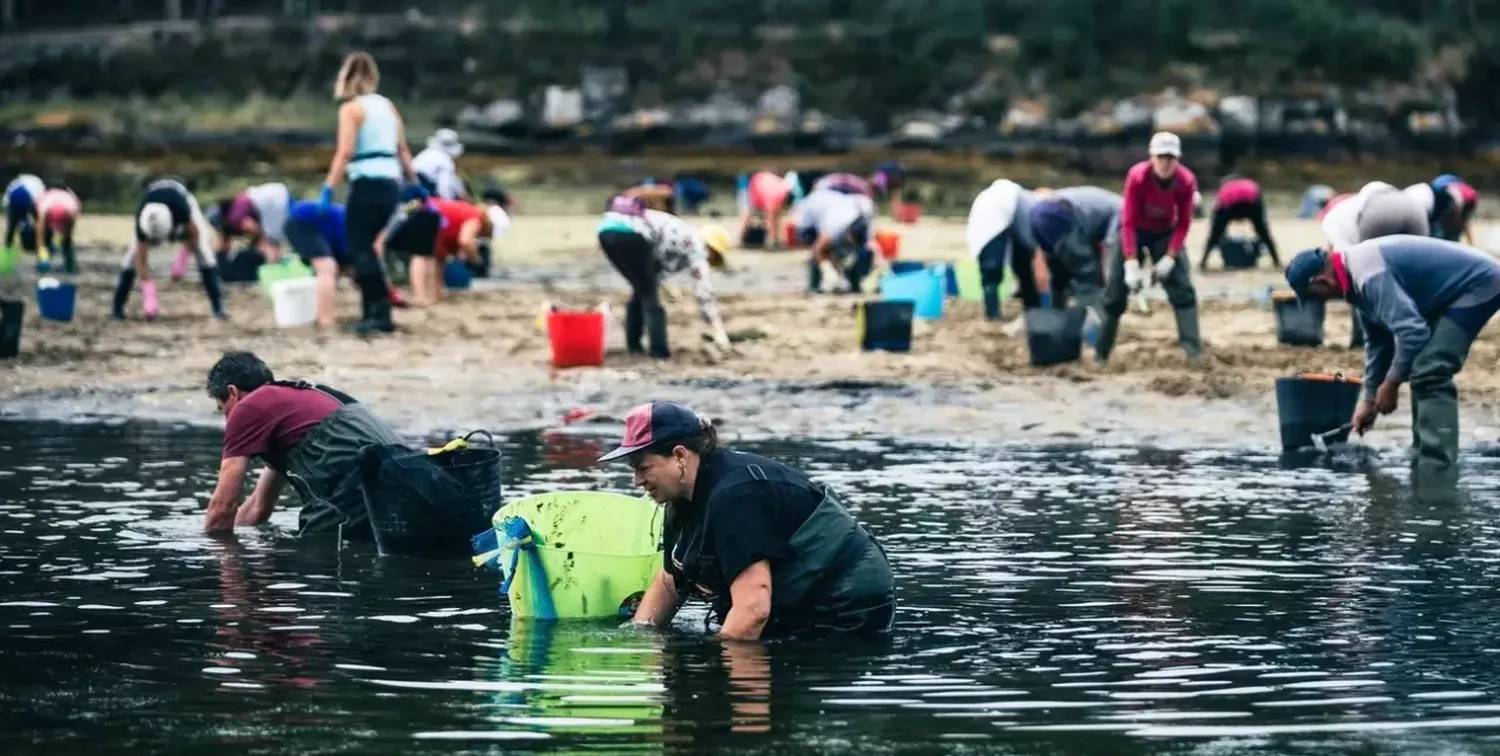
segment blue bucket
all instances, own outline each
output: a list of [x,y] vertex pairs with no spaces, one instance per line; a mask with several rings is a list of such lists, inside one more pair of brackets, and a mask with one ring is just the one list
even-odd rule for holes
[[926,263],[921,261],[901,260],[897,260],[890,263],[890,272],[894,274],[902,274],[926,270]]
[[70,322],[74,317],[77,295],[77,285],[73,283],[64,283],[57,286],[44,288],[39,286],[36,290],[36,296],[41,317],[50,320],[65,322]]
[[910,301],[914,303],[915,316],[928,320],[940,319],[943,315],[944,303],[945,277],[939,272],[925,269],[902,273],[892,273],[883,277],[880,283],[880,294],[885,301]]
[[443,279],[446,289],[461,290],[469,289],[474,278],[473,273],[461,259],[451,257],[445,264],[443,272]]

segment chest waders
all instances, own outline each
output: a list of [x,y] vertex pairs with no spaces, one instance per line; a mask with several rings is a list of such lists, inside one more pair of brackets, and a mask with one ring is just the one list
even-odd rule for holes
[[[830,489],[814,484],[814,490],[822,493],[822,501],[789,540],[790,559],[772,562],[772,609],[763,637],[781,637],[803,632],[824,633],[888,633],[894,620],[896,600],[893,575],[884,551],[875,539],[842,505]],[[748,478],[767,481],[766,473],[756,464],[728,475],[719,485],[730,485]],[[721,623],[730,608],[727,586],[723,596],[715,602],[714,611]]]
[[405,443],[394,430],[351,396],[327,387],[302,381],[294,382],[273,381],[272,385],[319,391],[340,402],[342,406],[315,426],[301,442],[282,459],[265,458],[265,462],[286,477],[302,499],[303,505],[300,511],[298,537],[332,533],[355,540],[373,540],[363,496],[363,481],[358,462],[361,450],[370,445]]

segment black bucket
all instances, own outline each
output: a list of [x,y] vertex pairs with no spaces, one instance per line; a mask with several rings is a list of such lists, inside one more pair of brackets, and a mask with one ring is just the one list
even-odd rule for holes
[[265,258],[258,250],[247,247],[229,255],[223,254],[217,255],[220,280],[227,283],[255,283],[258,279],[258,270],[265,262]]
[[1086,309],[1082,307],[1073,307],[1063,310],[1048,308],[1033,308],[1026,310],[1024,316],[1031,362],[1032,366],[1044,366],[1076,361],[1082,357],[1083,329],[1086,319]]
[[1225,238],[1220,245],[1224,268],[1229,270],[1250,269],[1255,267],[1262,252],[1262,244],[1258,238],[1233,236]]
[[470,540],[474,535],[492,527],[491,519],[501,505],[501,455],[486,431],[476,431],[464,437],[466,441],[481,433],[488,439],[488,447],[475,446],[432,454],[421,452],[386,461],[380,486],[366,485],[364,501],[378,550],[384,556],[446,557],[472,554]]
[[766,244],[767,230],[763,223],[751,223],[744,228],[741,238],[741,247],[746,248],[757,248],[762,247]]
[[1286,294],[1278,294],[1273,303],[1278,342],[1284,345],[1318,347],[1324,344],[1324,326],[1326,310],[1325,302],[1318,300],[1298,301],[1294,295]]
[[[1334,430],[1351,420],[1363,392],[1362,382],[1357,378],[1348,378],[1340,374],[1302,374],[1276,379],[1275,388],[1282,446],[1287,451],[1313,446],[1312,436]],[[1342,443],[1348,439],[1349,432],[1345,431],[1326,439],[1327,443]]]
[[474,278],[490,278],[492,269],[492,253],[489,239],[479,239],[477,245],[478,262],[465,260],[464,264]]
[[896,352],[910,352],[915,303],[908,300],[888,301],[867,301],[855,305],[856,315],[856,328],[861,349],[866,351],[877,350]]
[[24,301],[16,300],[0,300],[0,359],[7,359],[16,357],[19,353],[25,306]]

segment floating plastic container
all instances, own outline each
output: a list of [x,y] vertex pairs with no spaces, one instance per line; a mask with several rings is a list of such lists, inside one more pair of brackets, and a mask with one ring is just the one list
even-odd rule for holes
[[1323,345],[1326,309],[1325,302],[1318,300],[1299,301],[1295,295],[1289,292],[1277,292],[1273,297],[1273,308],[1278,342],[1284,345],[1318,347]]
[[887,301],[911,301],[914,305],[914,316],[928,320],[941,319],[944,311],[944,277],[939,273],[926,268],[912,272],[887,274],[881,278],[879,290],[882,298]]
[[24,313],[24,302],[20,300],[0,300],[0,359],[9,359],[15,357],[19,354]]
[[283,328],[306,327],[316,322],[316,280],[312,278],[298,278],[279,281],[271,285],[271,296],[273,315],[276,325]]
[[887,260],[895,260],[900,254],[901,238],[898,232],[887,229],[878,229],[874,235],[874,240],[882,255]]
[[[506,518],[517,517],[526,521],[534,542],[537,559],[518,558],[508,594],[512,615],[519,618],[540,618],[538,609],[550,603],[557,619],[599,619],[620,617],[622,605],[643,593],[662,566],[661,539],[664,510],[648,498],[587,491],[566,491],[534,495],[509,502],[494,515],[493,525],[502,532]],[[508,571],[514,549],[503,549],[499,564]],[[551,602],[537,594],[545,584]],[[543,576],[531,574],[539,566]]]
[[914,312],[914,302],[900,300],[896,301],[869,301],[860,303],[855,306],[857,340],[861,349],[867,351],[909,352],[911,347]]
[[73,283],[63,283],[52,277],[46,277],[38,282],[35,292],[40,315],[45,319],[61,322],[71,322],[74,316],[77,298],[77,285]]
[[1032,366],[1044,366],[1076,361],[1082,357],[1083,329],[1087,314],[1084,307],[1073,307],[1064,310],[1048,308],[1030,308],[1024,313],[1030,359]]
[[256,275],[260,286],[267,296],[274,298],[273,291],[275,284],[282,281],[301,279],[311,279],[313,275],[312,269],[304,263],[295,255],[288,255],[279,263],[270,263],[259,265],[256,269]]
[[[1312,436],[1335,430],[1351,420],[1363,392],[1362,379],[1355,377],[1346,377],[1341,374],[1325,374],[1304,373],[1276,379],[1275,389],[1282,447],[1288,451],[1313,446]],[[1327,439],[1327,443],[1342,443],[1348,440],[1349,432],[1345,431]]]
[[546,314],[546,329],[551,348],[553,367],[562,368],[600,366],[604,363],[606,313],[597,310],[581,311],[554,310]]
[[444,265],[443,272],[443,282],[446,289],[453,290],[466,290],[471,287],[474,277],[474,273],[463,260],[455,257],[447,260]]

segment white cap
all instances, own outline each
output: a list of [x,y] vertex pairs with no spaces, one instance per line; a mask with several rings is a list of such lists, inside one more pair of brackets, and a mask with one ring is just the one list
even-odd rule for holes
[[491,240],[492,244],[498,242],[510,225],[510,218],[507,212],[501,206],[492,204],[487,207],[486,212],[486,216],[492,227]]
[[462,155],[464,150],[456,132],[452,129],[443,128],[437,130],[427,143],[428,147],[435,147],[441,149],[451,157],[456,159]]
[[166,241],[170,235],[173,225],[171,212],[167,205],[160,203],[147,203],[141,210],[138,217],[138,222],[141,231],[147,240],[158,242]]
[[1363,186],[1358,193],[1358,196],[1362,198],[1368,198],[1376,193],[1391,190],[1397,190],[1394,186],[1382,181],[1372,181]]
[[1158,132],[1150,139],[1149,152],[1150,156],[1167,155],[1181,158],[1181,143],[1178,136],[1170,132]]

